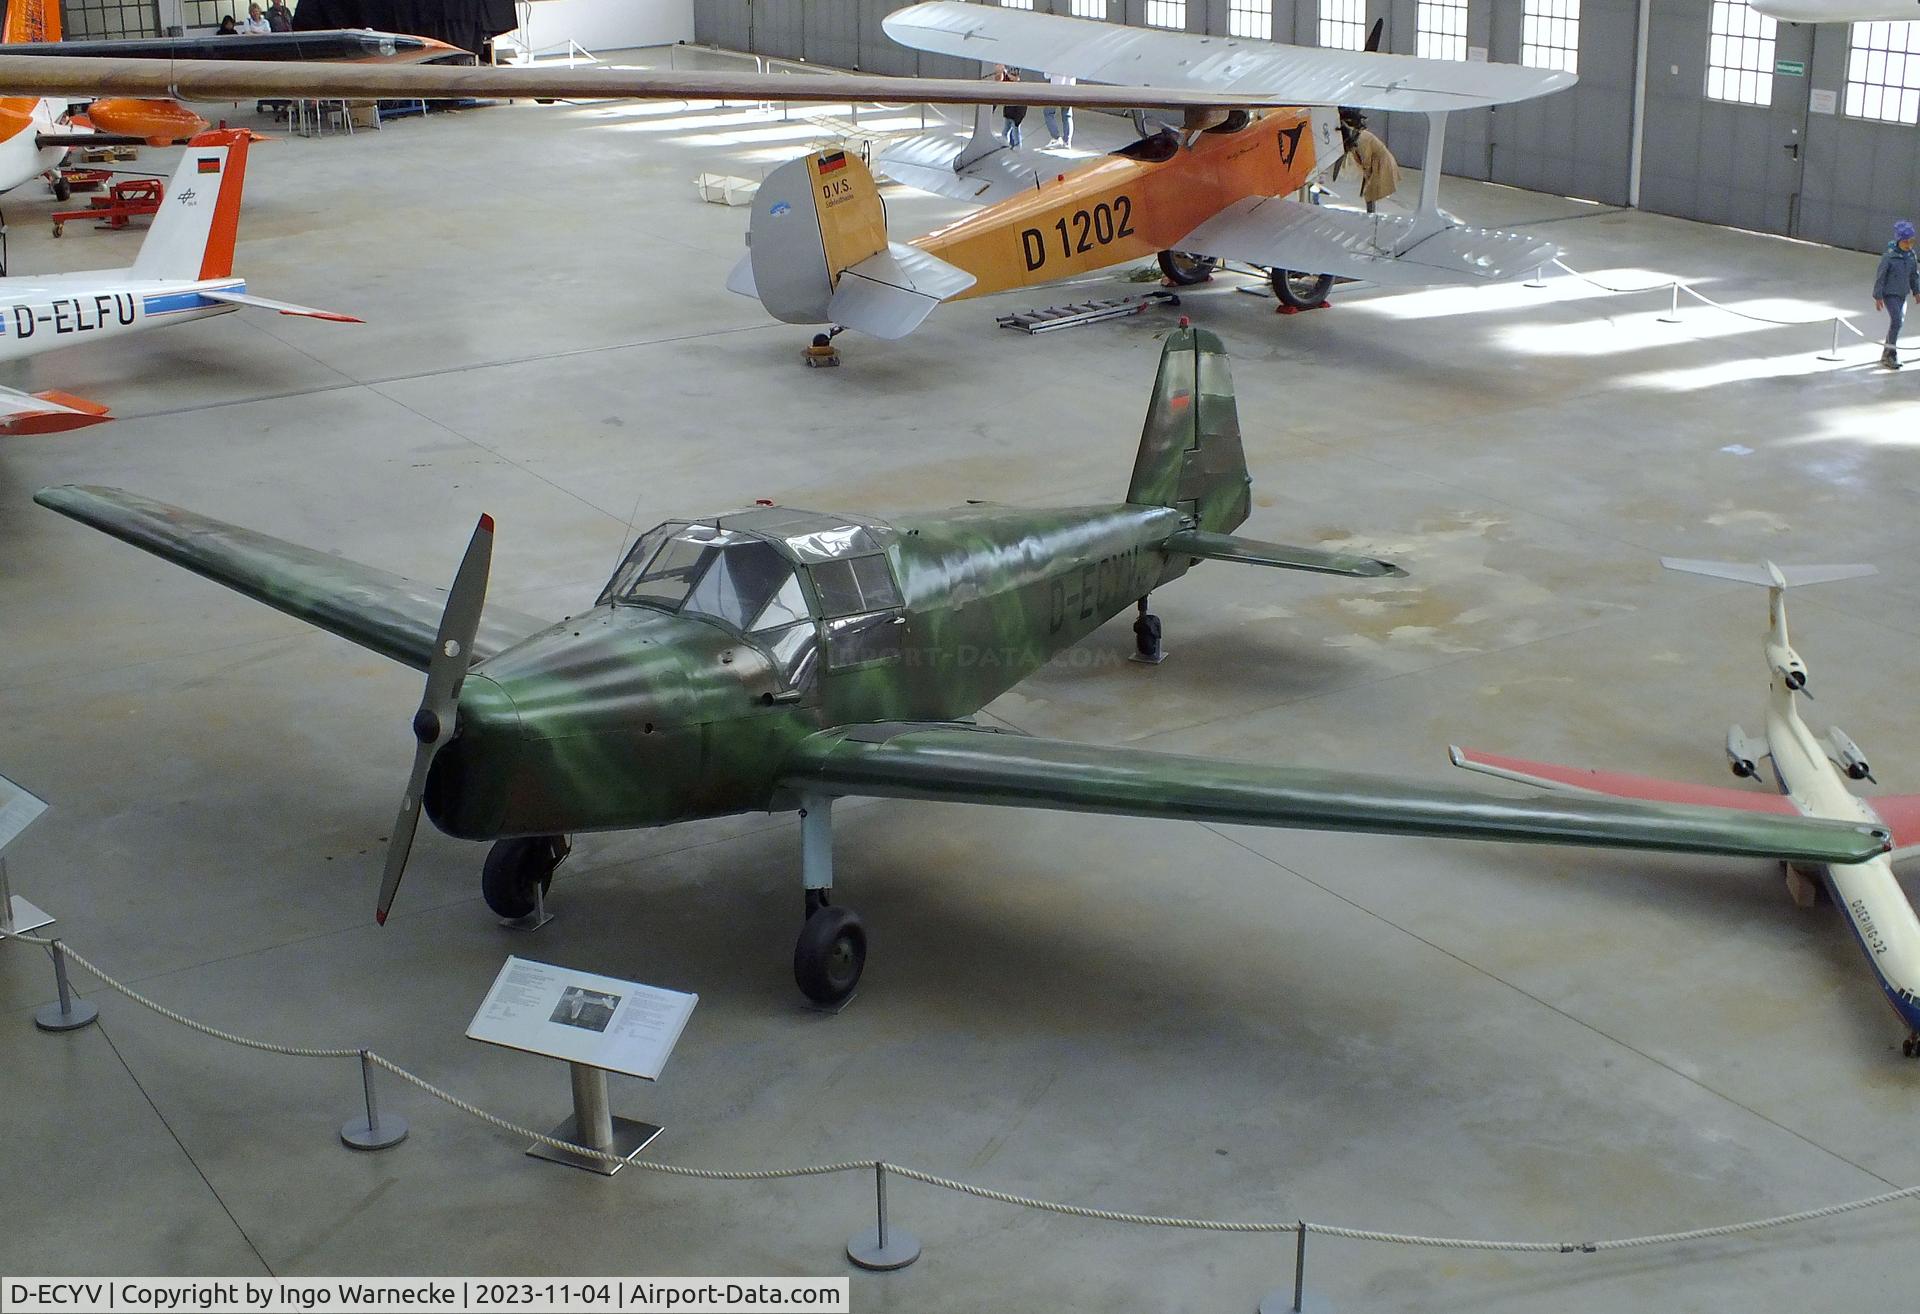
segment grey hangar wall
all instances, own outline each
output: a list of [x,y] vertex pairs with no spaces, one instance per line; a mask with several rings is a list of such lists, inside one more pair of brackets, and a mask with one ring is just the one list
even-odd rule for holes
[[[1920,128],[1809,112],[1814,88],[1844,93],[1849,25],[1779,25],[1776,57],[1805,65],[1805,76],[1776,76],[1771,108],[1708,101],[1704,91],[1711,0],[1649,0],[1639,206],[1651,211],[1866,250],[1881,250],[1893,220],[1920,211]],[[1624,205],[1632,201],[1635,84],[1641,16],[1641,0],[1583,0],[1580,13],[1579,84],[1569,92],[1517,105],[1454,114],[1448,126],[1444,165],[1448,174]],[[907,50],[887,40],[880,23],[902,0],[699,0],[695,7],[697,41],[764,55],[900,75],[975,76],[977,63]],[[1524,0],[1469,0],[1468,41],[1499,61],[1518,62]],[[1386,20],[1384,49],[1411,54],[1416,46],[1416,0],[1367,0],[1367,21]],[[1273,0],[1273,39],[1312,45],[1317,37],[1318,0]],[[1424,119],[1392,114],[1374,120],[1403,162],[1418,165],[1424,146]],[[1188,31],[1227,35],[1230,0],[1188,0]],[[1107,0],[1109,20],[1144,26],[1145,0]],[[1069,0],[1034,0],[1037,10],[1070,13]]]

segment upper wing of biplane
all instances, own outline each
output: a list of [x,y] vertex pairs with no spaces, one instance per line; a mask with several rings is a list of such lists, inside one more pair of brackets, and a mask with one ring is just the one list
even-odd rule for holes
[[[421,671],[429,666],[448,591],[117,489],[65,485],[38,491],[35,501],[315,626]],[[473,644],[474,660],[484,659],[545,628],[550,622],[490,604],[485,610]]]
[[[1388,111],[1444,112],[1520,101],[1571,87],[1577,79],[1572,73],[1501,63],[1428,59],[1375,52],[1302,47],[1246,38],[1199,35],[947,0],[934,0],[889,13],[882,26],[891,39],[916,49],[1101,83],[1280,96],[1290,105],[1337,105]],[[1038,104],[1031,93],[1042,84],[1020,83],[1022,101]]]
[[1888,833],[1878,827],[1695,807],[1552,797],[1507,798],[1382,776],[1189,756],[1037,738],[952,724],[878,724],[841,727],[816,733],[796,747],[783,772],[783,785],[797,794],[874,796],[1296,828],[1703,853],[1845,863],[1862,861],[1887,851]]

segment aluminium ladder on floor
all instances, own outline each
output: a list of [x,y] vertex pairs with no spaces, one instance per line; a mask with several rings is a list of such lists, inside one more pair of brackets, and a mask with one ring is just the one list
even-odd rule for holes
[[1000,327],[1020,330],[1031,335],[1138,314],[1150,306],[1179,304],[1178,296],[1168,291],[1155,291],[1139,295],[1109,299],[1099,299],[1044,309],[1028,310],[999,317],[996,322]]

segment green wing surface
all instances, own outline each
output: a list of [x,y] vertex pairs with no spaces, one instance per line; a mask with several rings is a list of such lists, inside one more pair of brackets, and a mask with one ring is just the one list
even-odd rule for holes
[[1052,740],[951,725],[878,724],[835,728],[810,737],[795,748],[782,782],[795,792],[955,802],[1296,828],[1763,857],[1808,862],[1854,863],[1885,853],[1890,840],[1885,828],[1711,809],[1546,795],[1511,798],[1390,777],[1225,760]]
[[1272,543],[1229,534],[1198,530],[1187,530],[1174,533],[1166,540],[1165,547],[1170,554],[1212,560],[1361,578],[1404,577],[1408,572],[1389,562],[1359,555],[1335,553],[1313,548]]
[[[447,591],[116,489],[63,485],[39,491],[34,501],[363,647],[422,671],[428,666]],[[490,656],[549,626],[548,621],[490,606],[484,612],[474,647],[475,661]]]

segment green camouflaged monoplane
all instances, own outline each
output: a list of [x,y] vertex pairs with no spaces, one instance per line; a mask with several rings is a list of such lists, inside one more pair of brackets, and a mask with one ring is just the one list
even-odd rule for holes
[[1888,848],[1884,828],[1748,813],[1548,796],[1515,799],[1385,777],[1097,746],[998,732],[962,720],[1130,605],[1141,657],[1159,657],[1159,622],[1147,612],[1147,594],[1207,559],[1360,577],[1400,574],[1389,563],[1231,536],[1249,512],[1249,487],[1226,356],[1213,334],[1182,327],[1167,340],[1131,483],[1122,503],[1049,510],[979,506],[889,521],[770,507],[661,525],[637,539],[592,609],[556,624],[495,609],[482,616],[494,524],[483,515],[450,591],[443,591],[113,489],[43,489],[37,501],[427,674],[426,694],[412,724],[419,746],[387,857],[376,917],[384,921],[406,862],[421,806],[445,833],[494,841],[481,882],[488,906],[506,918],[529,914],[577,831],[638,828],[757,810],[800,810],[805,919],[795,952],[795,979],[810,999],[833,1004],[852,993],[866,960],[866,934],[852,909],[832,903],[831,800],[860,795],[1314,828],[1760,856],[1807,862],[1859,862]]

